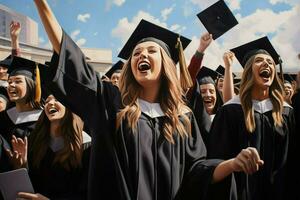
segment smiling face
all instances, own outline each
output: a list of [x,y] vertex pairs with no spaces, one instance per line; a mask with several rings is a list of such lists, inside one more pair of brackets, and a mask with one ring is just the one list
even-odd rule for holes
[[254,82],[254,86],[258,88],[265,89],[270,87],[274,79],[275,73],[275,65],[274,61],[271,56],[264,54],[257,54],[256,56],[255,54],[254,60],[252,64],[252,70]]
[[213,114],[213,112],[216,102],[216,93],[215,86],[213,84],[209,83],[207,84],[200,85],[200,92],[203,99],[204,105],[206,110],[209,115]]
[[10,101],[17,103],[25,102],[26,100],[27,88],[26,79],[25,81],[25,76],[21,75],[18,75],[14,76],[10,76],[8,80],[8,86],[7,91],[8,89],[8,94]]
[[286,101],[290,99],[293,95],[294,93],[293,87],[289,82],[285,82],[284,84],[285,98]]
[[7,78],[7,73],[8,69],[5,67],[0,66],[0,80],[6,80]]
[[44,110],[46,115],[50,122],[55,122],[53,121],[61,120],[64,116],[66,112],[66,111],[65,107],[58,101],[57,101],[53,95],[49,95],[47,99],[46,98],[45,106]]
[[111,77],[111,81],[113,85],[118,86],[119,85],[119,81],[121,74],[122,73],[119,73],[115,72],[117,73],[113,73]]
[[153,85],[153,83],[158,83],[160,79],[162,69],[162,65],[161,48],[157,43],[150,41],[149,41],[138,44],[133,51],[131,61],[131,69],[134,76],[137,82],[144,88]]
[[223,89],[223,85],[224,79],[225,78],[222,77],[218,78],[217,84],[217,88],[221,93]]

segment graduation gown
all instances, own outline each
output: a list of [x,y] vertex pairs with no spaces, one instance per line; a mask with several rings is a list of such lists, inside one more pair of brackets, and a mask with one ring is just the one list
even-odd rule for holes
[[287,163],[289,143],[294,133],[294,121],[293,110],[288,104],[284,103],[283,116],[283,127],[274,127],[272,115],[272,102],[268,99],[260,102],[253,101],[254,114],[256,126],[254,133],[248,133],[246,129],[242,108],[240,102],[239,96],[236,96],[225,104],[216,115],[211,128],[208,150],[208,154],[209,158],[214,158],[229,159],[237,156],[241,150],[250,147],[255,147],[264,163],[258,172],[252,175],[247,175],[243,173],[235,173],[238,196],[239,199],[256,200],[272,199],[281,200],[286,199],[287,183]]
[[59,101],[68,107],[82,118],[87,124],[92,136],[92,144],[89,183],[89,199],[105,198],[114,199],[172,199],[176,198],[181,199],[200,199],[205,195],[205,191],[210,183],[214,168],[221,161],[205,161],[206,150],[193,115],[189,113],[192,125],[192,137],[183,139],[176,136],[174,145],[169,144],[161,134],[161,129],[165,116],[150,117],[143,112],[138,121],[138,133],[133,134],[131,129],[126,126],[126,121],[122,122],[122,125],[118,131],[115,130],[116,120],[116,114],[120,105],[120,95],[118,89],[110,84],[101,81],[92,68],[85,61],[85,57],[75,43],[64,32],[62,40],[60,55],[54,54],[52,58],[53,76],[51,82],[48,86]]
[[[51,199],[61,200],[74,199],[87,199],[87,191],[88,171],[90,150],[91,140],[89,136],[83,142],[83,150],[81,167],[75,169],[67,170],[58,164],[53,164],[54,159],[57,151],[62,148],[53,146],[52,148],[49,146],[45,155],[40,164],[39,168],[32,167],[31,161],[34,154],[29,156],[29,175],[35,191],[37,193],[39,193]],[[63,138],[62,143],[61,147],[63,147]],[[83,134],[87,135],[86,133]]]
[[34,128],[37,120],[42,111],[43,110],[36,110],[24,112],[17,112],[15,107],[10,108],[10,109],[0,112],[0,137],[1,135],[0,142],[0,172],[2,172],[12,170],[12,166],[10,164],[7,156],[5,150],[5,148],[10,149],[11,147],[11,138],[13,134],[17,137],[24,138],[25,136],[29,136],[29,135]]

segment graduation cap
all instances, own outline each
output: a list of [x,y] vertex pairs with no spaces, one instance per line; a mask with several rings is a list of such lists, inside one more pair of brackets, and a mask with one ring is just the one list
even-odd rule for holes
[[225,0],[219,0],[219,1],[215,3],[198,14],[197,15],[200,20],[210,34],[212,34],[214,40],[216,39],[232,28],[236,25],[238,24],[238,22],[224,1]]
[[5,87],[1,86],[0,89],[0,98],[4,99],[6,102],[9,102],[9,97],[8,96],[7,89]]
[[253,56],[254,55],[262,53],[263,54],[269,54],[273,59],[276,65],[280,63],[280,58],[267,36],[266,36],[250,42],[237,47],[230,50],[235,53],[235,56],[242,66],[243,67],[245,67],[245,65],[249,58]]
[[[130,56],[133,50],[138,43],[144,42],[148,41],[148,38],[150,38],[149,41],[153,41],[157,43],[168,53],[176,64],[179,60],[178,49],[177,51],[176,45],[178,41],[178,37],[180,37],[180,40],[182,44],[183,49],[185,49],[191,41],[191,40],[185,37],[179,35],[167,29],[154,24],[142,19],[134,31],[131,35],[126,43],[120,52],[118,56],[119,57],[127,60]],[[154,37],[154,40],[150,40],[153,39]],[[145,40],[142,39],[147,39]]]
[[11,66],[10,66],[8,70],[9,76],[23,75],[35,81],[36,90],[35,93],[35,102],[40,102],[41,96],[41,83],[40,72],[40,68],[46,68],[48,67],[44,65],[31,60],[30,60],[16,56],[14,56],[12,60]]
[[[223,76],[225,75],[225,68],[221,65],[219,65],[215,71],[217,72]],[[234,79],[236,76],[233,72],[232,74]]]
[[295,81],[295,75],[293,78],[293,74],[283,74],[284,78],[284,80],[290,83],[293,83],[291,82]]
[[111,77],[115,71],[116,72],[117,70],[121,70],[124,64],[124,62],[123,62],[120,60],[112,66],[105,74],[108,78],[112,78]]
[[9,56],[5,58],[5,59],[0,61],[0,66],[2,67],[9,68],[10,65],[12,61],[12,57],[10,54]]
[[220,75],[221,77],[221,74],[211,69],[204,66],[203,66],[198,73],[196,79],[199,81],[204,78],[206,77],[210,77],[213,79],[211,80],[216,80]]

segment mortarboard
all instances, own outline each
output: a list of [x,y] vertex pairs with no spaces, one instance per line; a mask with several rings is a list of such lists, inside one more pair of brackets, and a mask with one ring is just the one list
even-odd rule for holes
[[233,27],[238,24],[238,22],[224,1],[225,0],[219,0],[219,1],[215,3],[198,14],[197,15],[200,20],[210,34],[212,34],[214,40],[221,36],[222,35]]
[[41,84],[40,69],[46,70],[44,69],[48,68],[48,67],[44,65],[31,60],[30,60],[16,56],[14,56],[12,60],[12,62],[8,70],[9,76],[23,75],[35,81],[36,88],[35,95],[35,100],[36,102],[40,102],[41,96]]
[[111,78],[112,75],[115,71],[120,70],[121,70],[124,64],[125,63],[120,60],[112,66],[105,74],[108,78]]
[[[219,65],[215,71],[217,72],[223,76],[225,75],[225,68],[221,65]],[[234,79],[236,76],[233,72],[232,74]]]
[[295,81],[295,77],[294,79],[293,74],[283,74],[284,78],[284,80],[290,83],[292,83],[292,81]]
[[9,68],[10,65],[12,61],[12,58],[10,54],[9,56],[5,58],[5,59],[0,61],[0,66],[2,67]]
[[269,40],[267,36],[266,36],[250,42],[237,47],[230,50],[235,53],[235,56],[242,66],[244,68],[245,65],[249,58],[253,56],[254,55],[261,53],[265,54],[267,52],[273,59],[276,65],[279,64],[279,60],[280,60],[279,56]]
[[[118,56],[119,57],[127,60],[130,56],[133,50],[137,44],[141,42],[142,39],[149,38],[154,38],[159,40],[163,42],[164,44],[159,43],[156,41],[159,45],[163,47],[164,50],[168,53],[176,64],[179,60],[178,49],[177,51],[176,46],[178,39],[179,35],[167,29],[154,24],[142,19],[134,31],[131,35],[126,43],[120,52]],[[181,36],[180,37],[183,49],[185,49],[191,41],[191,40],[185,37]]]
[[220,76],[222,75],[217,72],[211,69],[204,66],[203,66],[198,73],[196,78],[199,82],[202,78],[207,77],[211,77],[214,81]]

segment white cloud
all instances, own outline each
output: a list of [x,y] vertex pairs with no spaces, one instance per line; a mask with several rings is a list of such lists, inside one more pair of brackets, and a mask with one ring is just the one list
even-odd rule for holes
[[121,39],[122,43],[125,43],[128,39],[129,37],[140,21],[142,19],[144,19],[158,25],[163,27],[167,27],[167,24],[161,21],[150,14],[144,11],[139,11],[136,16],[133,17],[131,21],[128,21],[128,18],[126,17],[119,20],[117,27],[115,27],[112,31],[112,36]]
[[83,46],[86,42],[86,39],[84,38],[80,38],[80,39],[76,41],[76,43],[79,47]]
[[98,32],[93,33],[94,36],[97,36],[98,34]]
[[110,10],[113,5],[119,6],[119,7],[123,5],[125,2],[125,0],[106,0],[105,10],[108,11]]
[[183,15],[184,17],[188,17],[194,14],[194,13],[192,5],[187,2],[186,1],[182,7],[183,11]]
[[88,19],[92,16],[88,13],[84,13],[86,14],[80,14],[77,16],[77,20],[85,23],[86,21],[87,23],[87,19]]
[[163,19],[163,21],[166,21],[168,17],[172,12],[175,6],[174,3],[172,6],[161,11],[161,15]]
[[180,25],[179,24],[175,24],[171,26],[170,29],[171,31],[175,31],[179,29],[180,27]]
[[73,40],[79,35],[80,31],[81,30],[77,29],[73,31],[73,33],[72,31],[70,35]]
[[240,9],[240,4],[242,0],[227,0],[226,2],[231,11],[238,10]]
[[269,2],[273,5],[280,3],[283,3],[291,5],[298,5],[299,4],[299,0],[269,0]]

